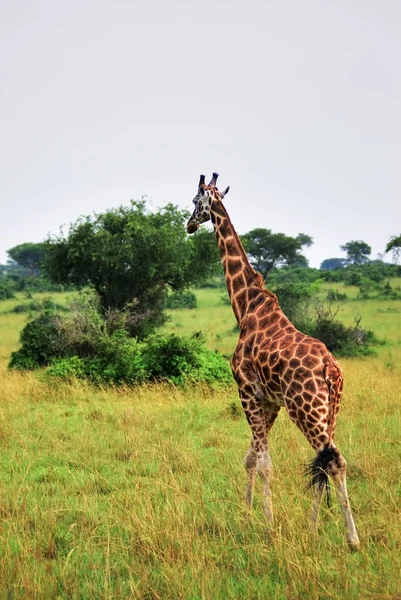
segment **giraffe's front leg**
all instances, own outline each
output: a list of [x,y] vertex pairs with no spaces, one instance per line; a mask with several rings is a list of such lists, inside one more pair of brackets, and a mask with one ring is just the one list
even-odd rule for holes
[[244,391],[240,391],[241,400],[249,424],[252,431],[252,441],[245,460],[245,467],[247,471],[248,478],[245,498],[246,502],[247,514],[251,514],[253,496],[253,492],[255,481],[255,474],[258,473],[262,482],[262,508],[267,523],[270,528],[273,524],[273,511],[271,490],[270,486],[272,470],[272,462],[269,454],[267,436],[279,412],[279,407],[273,405],[267,404],[265,400],[259,400],[256,396],[251,396]]

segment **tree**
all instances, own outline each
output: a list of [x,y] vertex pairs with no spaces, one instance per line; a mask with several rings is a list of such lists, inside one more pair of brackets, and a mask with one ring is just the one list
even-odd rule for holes
[[286,265],[291,266],[307,266],[308,262],[306,258],[301,252],[303,246],[309,246],[313,243],[313,239],[309,236],[301,233],[296,238],[288,236],[282,233],[272,233],[271,229],[255,228],[241,237],[244,247],[249,257],[252,266],[265,277],[274,267],[278,267]]
[[321,271],[322,270],[333,270],[338,268],[342,268],[346,266],[346,260],[342,258],[330,258],[323,260],[320,266]]
[[345,244],[340,246],[340,249],[347,253],[347,262],[358,265],[363,264],[369,261],[369,256],[371,253],[371,247],[365,242],[361,240],[356,241],[352,240]]
[[50,238],[47,242],[43,269],[54,283],[73,284],[79,287],[90,286],[94,288],[99,298],[102,311],[106,314],[111,311],[125,311],[127,328],[131,335],[142,337],[165,321],[164,304],[168,286],[175,291],[193,285],[214,274],[219,262],[219,256],[213,233],[204,230],[191,237],[187,236],[185,226],[188,213],[170,204],[156,212],[148,212],[144,201],[137,201],[126,207],[122,206],[98,215],[83,217],[70,227],[68,235]]
[[385,251],[386,253],[390,251],[392,252],[394,262],[397,263],[400,257],[401,253],[401,234],[398,236],[393,236],[389,241],[386,247]]
[[12,260],[20,266],[29,270],[30,274],[33,275],[37,274],[45,253],[45,243],[23,243],[7,250],[7,253]]

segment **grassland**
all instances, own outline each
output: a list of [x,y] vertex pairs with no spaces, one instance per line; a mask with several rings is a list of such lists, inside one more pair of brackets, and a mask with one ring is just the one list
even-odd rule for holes
[[[346,302],[340,314],[344,321],[351,321],[355,310],[363,316],[362,324],[389,341],[374,357],[341,361],[347,378],[336,438],[349,462],[349,490],[362,545],[360,553],[348,553],[338,506],[323,510],[319,537],[315,540],[308,532],[310,501],[302,474],[303,465],[313,455],[304,438],[282,413],[271,433],[271,451],[275,470],[273,487],[277,526],[273,534],[266,533],[257,496],[252,523],[244,522],[243,511],[245,476],[242,463],[249,441],[249,430],[241,411],[235,387],[213,393],[201,387],[182,391],[163,385],[101,390],[78,382],[53,384],[36,374],[8,372],[6,367],[11,351],[17,348],[19,332],[28,317],[3,312],[16,301],[0,302],[0,552],[0,598],[117,599],[121,598],[182,599],[392,599],[401,598],[400,456],[401,328],[401,301]],[[203,290],[198,293],[199,309],[173,312],[167,329],[182,333],[204,330],[209,345],[230,354],[236,339],[231,308],[220,303],[218,290]]]

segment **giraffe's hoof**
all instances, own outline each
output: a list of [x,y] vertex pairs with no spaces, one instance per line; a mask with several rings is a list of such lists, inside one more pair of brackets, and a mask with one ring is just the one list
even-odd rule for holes
[[360,542],[358,538],[354,539],[351,539],[347,540],[349,549],[352,552],[356,552],[360,550],[360,546],[361,546]]

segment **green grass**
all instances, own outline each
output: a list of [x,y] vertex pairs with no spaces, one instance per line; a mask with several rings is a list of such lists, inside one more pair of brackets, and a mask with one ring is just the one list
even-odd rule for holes
[[[201,387],[182,391],[162,385],[127,388],[95,388],[78,382],[50,384],[37,374],[8,372],[6,366],[11,351],[18,347],[18,335],[28,316],[0,313],[0,598],[116,599],[121,598],[168,599],[338,599],[399,598],[401,565],[400,486],[401,445],[400,441],[401,343],[399,301],[346,302],[342,310],[343,320],[351,320],[355,305],[363,316],[362,324],[391,341],[373,357],[341,361],[347,381],[335,439],[349,462],[349,491],[362,544],[361,552],[351,555],[346,548],[344,530],[337,504],[330,510],[323,508],[318,539],[308,533],[311,494],[304,490],[303,466],[313,455],[306,441],[282,410],[269,438],[274,468],[273,488],[276,522],[274,533],[267,534],[260,509],[259,484],[256,489],[254,516],[250,524],[243,519],[245,476],[243,461],[249,442],[249,428],[242,415],[235,386],[213,393]],[[219,290],[200,290],[198,310],[173,311],[169,329],[182,333],[203,329],[210,345],[231,353],[236,339],[232,309],[219,303]]]

